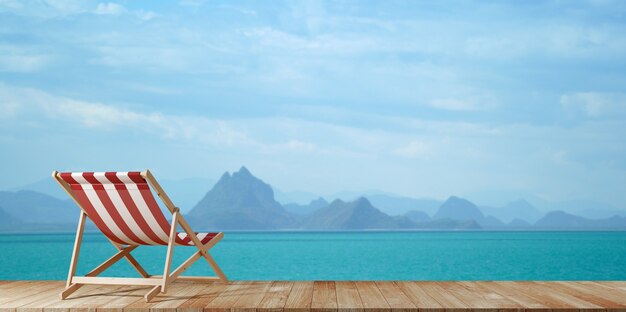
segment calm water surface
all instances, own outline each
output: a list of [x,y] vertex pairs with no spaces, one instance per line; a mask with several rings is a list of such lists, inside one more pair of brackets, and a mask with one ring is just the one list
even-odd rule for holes
[[[626,280],[626,232],[244,232],[227,232],[224,239],[211,252],[228,277],[235,280]],[[34,234],[30,235],[0,235],[0,280],[13,279],[65,279],[72,249],[74,234]],[[78,273],[83,274],[112,255],[115,250],[101,234],[86,234],[79,262]],[[139,247],[133,254],[151,274],[161,274],[165,256],[165,247]],[[122,260],[103,274],[109,276],[137,275],[127,262]],[[175,265],[179,264],[195,251],[192,247],[175,247]],[[205,261],[199,260],[188,272],[195,275],[212,274]]]

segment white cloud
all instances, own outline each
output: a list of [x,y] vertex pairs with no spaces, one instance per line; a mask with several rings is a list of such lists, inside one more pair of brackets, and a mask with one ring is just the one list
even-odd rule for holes
[[33,50],[19,47],[4,45],[0,45],[0,72],[17,72],[26,73],[38,71],[46,66],[50,62],[50,57],[46,55],[32,51]]
[[95,14],[102,15],[113,15],[117,16],[126,13],[127,11],[125,7],[119,4],[111,2],[107,2],[109,3],[99,3],[97,7],[94,12]]
[[404,157],[409,158],[421,158],[426,157],[430,153],[431,149],[427,143],[420,141],[411,141],[406,145],[401,147],[394,150],[394,154]]
[[456,110],[463,111],[472,110],[476,110],[477,108],[474,104],[470,102],[452,98],[443,98],[439,99],[435,99],[430,102],[430,105],[436,108],[448,110]]
[[560,102],[565,111],[571,115],[577,115],[581,114],[587,117],[595,118],[606,117],[622,117],[626,116],[626,94],[620,93],[583,92],[568,94],[561,95]]
[[165,139],[194,141],[207,144],[221,144],[230,146],[253,143],[245,133],[233,127],[225,121],[200,117],[169,115],[155,112],[151,113],[146,113],[118,106],[78,100],[54,95],[38,90],[27,88],[11,87],[0,83],[0,96],[1,102],[0,111],[5,110],[12,113],[13,117],[23,117],[27,119],[41,119],[45,122],[53,120],[97,130],[115,132],[113,131],[131,130],[150,133]]
[[81,0],[49,0],[29,1],[21,0],[17,1],[13,0],[0,0],[0,11],[5,11],[24,16],[32,16],[50,18],[52,17],[63,16],[78,14],[85,12],[89,2]]
[[310,154],[318,151],[317,145],[313,143],[295,139],[292,139],[286,142],[275,144],[259,144],[259,152],[266,154],[283,154],[287,152],[291,153]]
[[456,87],[450,86],[448,92],[454,92],[460,96],[451,97],[435,98],[429,102],[430,106],[440,109],[454,111],[483,111],[492,109],[497,107],[498,103],[495,97],[487,92],[482,91],[461,85]]
[[178,3],[183,6],[191,6],[196,7],[201,6],[207,1],[205,0],[179,0]]
[[25,73],[34,72],[39,70],[44,67],[48,60],[48,56],[38,55],[4,55],[0,57],[0,72],[18,72]]
[[17,103],[13,102],[8,102],[0,101],[0,118],[10,118],[16,115],[16,114],[18,110],[19,106]]
[[148,21],[153,19],[158,16],[155,12],[149,11],[139,10],[141,11],[137,11],[136,14],[140,19],[144,21]]

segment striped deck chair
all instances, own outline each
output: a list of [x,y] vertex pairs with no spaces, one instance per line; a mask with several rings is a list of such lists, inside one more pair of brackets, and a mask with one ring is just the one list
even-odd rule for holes
[[[74,247],[71,259],[66,287],[60,295],[63,300],[84,284],[141,285],[154,286],[144,297],[147,303],[160,292],[165,293],[169,284],[176,280],[217,281],[228,282],[226,277],[208,251],[212,247],[223,238],[223,233],[195,233],[149,171],[139,172],[60,172],[55,171],[51,174],[55,179],[81,209]],[[86,218],[90,219],[115,247],[119,251],[84,276],[75,275]],[[163,275],[153,276],[147,273],[131,254],[134,249],[144,245],[168,245]],[[142,277],[138,278],[98,277],[98,275],[124,257]],[[218,276],[215,277],[193,277],[180,275],[202,256]],[[175,245],[196,247],[197,251],[177,268],[170,272],[173,250]],[[172,222],[168,221],[151,192],[151,187],[172,214]],[[179,225],[184,232],[176,232]]]

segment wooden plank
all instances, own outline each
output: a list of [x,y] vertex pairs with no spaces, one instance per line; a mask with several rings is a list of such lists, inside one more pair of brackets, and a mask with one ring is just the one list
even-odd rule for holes
[[442,282],[444,288],[448,288],[450,292],[473,309],[477,309],[483,311],[495,309],[499,310],[516,311],[520,312],[524,310],[524,307],[518,303],[507,298],[497,293],[486,287],[482,286],[483,282]]
[[311,306],[311,311],[316,312],[328,312],[337,311],[337,301],[335,283],[334,281],[315,281],[314,283]]
[[549,285],[541,284],[537,282],[519,282],[511,285],[518,289],[523,289],[526,291],[532,296],[539,299],[544,300],[550,305],[560,306],[566,309],[570,309],[574,310],[585,309],[586,311],[601,312],[606,310],[602,307],[559,291],[559,288],[552,286],[554,284],[550,283]]
[[418,310],[416,306],[404,293],[398,286],[395,282],[387,282],[377,281],[376,284],[388,303],[392,311],[403,312],[414,312]]
[[379,311],[388,311],[390,307],[385,298],[381,292],[378,288],[375,282],[365,281],[360,281],[355,283],[363,304],[363,308],[368,311],[376,312]]
[[255,312],[257,307],[265,296],[271,285],[271,282],[253,282],[248,284],[244,290],[244,294],[235,302],[231,308],[231,311],[242,312]]
[[602,296],[602,297],[620,304],[626,304],[626,290],[622,290],[618,285],[612,284],[614,283],[609,284],[605,282],[600,283],[596,282],[591,282],[582,281],[578,282],[568,282],[567,284],[571,287],[578,287],[581,291],[590,292],[596,293]]
[[[25,282],[24,281],[14,280],[10,280],[12,281],[6,280],[8,281],[2,281],[2,284],[0,284],[0,290],[8,290],[15,287],[19,287],[20,284]],[[3,293],[0,293],[0,299],[2,294]]]
[[64,287],[61,281],[14,281],[0,283],[0,312],[202,312],[206,311],[239,312],[298,312],[325,311],[348,312],[399,311],[414,312],[418,309],[434,312],[464,311],[481,312],[557,312],[573,311],[580,312],[626,312],[626,282],[381,282],[334,282],[330,281],[310,282],[291,282],[285,281],[217,283],[204,284],[178,281],[174,282],[167,294],[159,294],[152,303],[144,303],[143,296],[149,287],[105,285],[86,285],[64,301],[58,298],[59,293]]
[[44,282],[21,281],[18,281],[11,283],[11,287],[4,289],[0,293],[0,304],[9,301],[20,298],[25,295],[26,290],[38,283],[42,286],[44,285]]
[[495,294],[502,296],[507,300],[513,301],[521,306],[534,311],[543,312],[551,312],[550,307],[545,304],[540,300],[536,299],[525,294],[523,292],[517,291],[506,286],[506,283],[490,282],[473,282],[473,286],[480,288],[485,288],[491,291]]
[[41,281],[43,282],[29,282],[24,284],[24,287],[20,292],[20,288],[15,289],[7,299],[0,302],[0,312],[12,311],[16,308],[40,299],[45,296],[46,296],[51,292],[55,292],[60,293],[64,286],[64,283],[59,281],[53,282]]
[[[124,286],[115,292],[116,297],[112,298],[105,304],[96,307],[96,312],[123,312],[123,308],[131,304],[140,300],[143,300],[143,296],[149,291],[151,287],[145,286]],[[43,311],[46,312],[52,312],[50,311]]]
[[569,303],[571,305],[579,309],[584,309],[588,311],[595,311],[600,312],[605,310],[604,307],[574,296],[565,292],[563,288],[559,285],[553,282],[548,283],[542,282],[528,282],[532,285],[531,288],[537,291],[548,295],[556,300],[558,300]]
[[314,287],[314,282],[309,281],[305,282],[295,282],[292,288],[284,308],[284,312],[307,312],[311,310],[312,299]]
[[537,284],[533,284],[530,282],[494,282],[502,286],[524,294],[539,301],[553,310],[557,309],[560,311],[564,311],[578,312],[579,308],[567,299],[560,298],[560,296],[556,294],[555,289],[546,293],[545,290],[539,289]]
[[470,310],[469,306],[451,294],[448,290],[444,289],[435,282],[413,282],[419,285],[424,291],[426,293],[444,307],[445,307],[445,311],[455,312],[468,311]]
[[270,312],[282,312],[284,308],[294,283],[287,281],[275,281],[268,290],[265,295],[263,299],[257,307],[257,311]]
[[337,300],[337,306],[339,312],[363,312],[363,304],[361,298],[354,282],[350,281],[339,281],[335,283]]
[[626,293],[617,295],[619,297],[614,297],[610,292],[601,290],[601,292],[599,292],[595,289],[588,287],[582,287],[577,284],[569,282],[554,282],[551,287],[558,287],[563,292],[586,301],[602,307],[614,310],[622,310],[626,312],[626,302],[620,302],[622,301],[626,301]]
[[[455,297],[462,302],[469,308],[473,310],[479,310],[483,312],[497,312],[500,310],[507,310],[512,312],[511,307],[501,306],[485,300],[482,294],[470,291],[461,284],[454,282],[437,282],[436,284],[440,287],[446,290],[451,296]],[[519,311],[521,310],[514,306],[513,311]]]
[[245,294],[246,289],[251,282],[234,281],[229,283],[229,284],[215,299],[211,301],[205,306],[204,311],[207,312],[230,312],[233,305],[238,301],[241,296]]
[[154,299],[146,303],[142,296],[142,298],[122,308],[126,312],[144,312],[148,310],[153,311],[160,311],[175,312],[178,306],[191,298],[205,287],[201,286],[203,285],[185,282],[179,282],[177,283],[173,283],[166,294],[159,293]]
[[120,295],[117,290],[123,287],[108,285],[104,286],[94,285],[89,285],[81,288],[65,300],[61,300],[59,296],[58,291],[49,295],[47,305],[45,299],[43,299],[39,302],[34,302],[26,306],[19,308],[18,311],[23,312],[35,312],[35,310],[29,310],[26,308],[31,308],[44,307],[38,311],[46,312],[87,311],[95,311],[97,306],[99,306],[108,302]]
[[[167,294],[161,294],[155,298],[155,304],[150,307],[150,312],[176,312],[178,307],[187,301],[195,297],[202,290],[206,289],[206,285],[199,284],[195,283],[183,282],[178,282],[170,284],[170,290],[168,290]],[[174,294],[170,294],[170,292],[175,286],[182,287],[182,290],[177,292]],[[127,308],[123,310],[128,311]]]
[[212,283],[208,285],[194,297],[188,300],[180,305],[177,310],[179,312],[202,312],[207,305],[216,298],[224,291],[227,289],[228,284],[224,283]]
[[403,292],[414,304],[420,311],[429,312],[440,312],[446,310],[443,306],[424,291],[417,283],[409,282],[396,282],[396,284]]
[[81,284],[111,285],[140,285],[138,286],[147,285],[153,285],[151,286],[161,285],[162,280],[158,279],[144,278],[134,278],[112,277],[97,277],[77,276],[72,279],[74,283]]

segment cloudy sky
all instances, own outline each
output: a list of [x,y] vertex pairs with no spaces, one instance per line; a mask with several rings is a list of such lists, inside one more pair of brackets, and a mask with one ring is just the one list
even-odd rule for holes
[[284,190],[306,190],[322,194],[348,190],[380,190],[409,196],[438,198],[488,192],[531,194],[551,200],[595,199],[626,208],[626,1],[445,1],[285,1],[129,1],[107,2],[59,0],[0,0],[0,189],[8,189],[45,178],[53,169],[90,171],[151,169],[161,178],[207,177],[214,179],[245,164],[255,175]]

